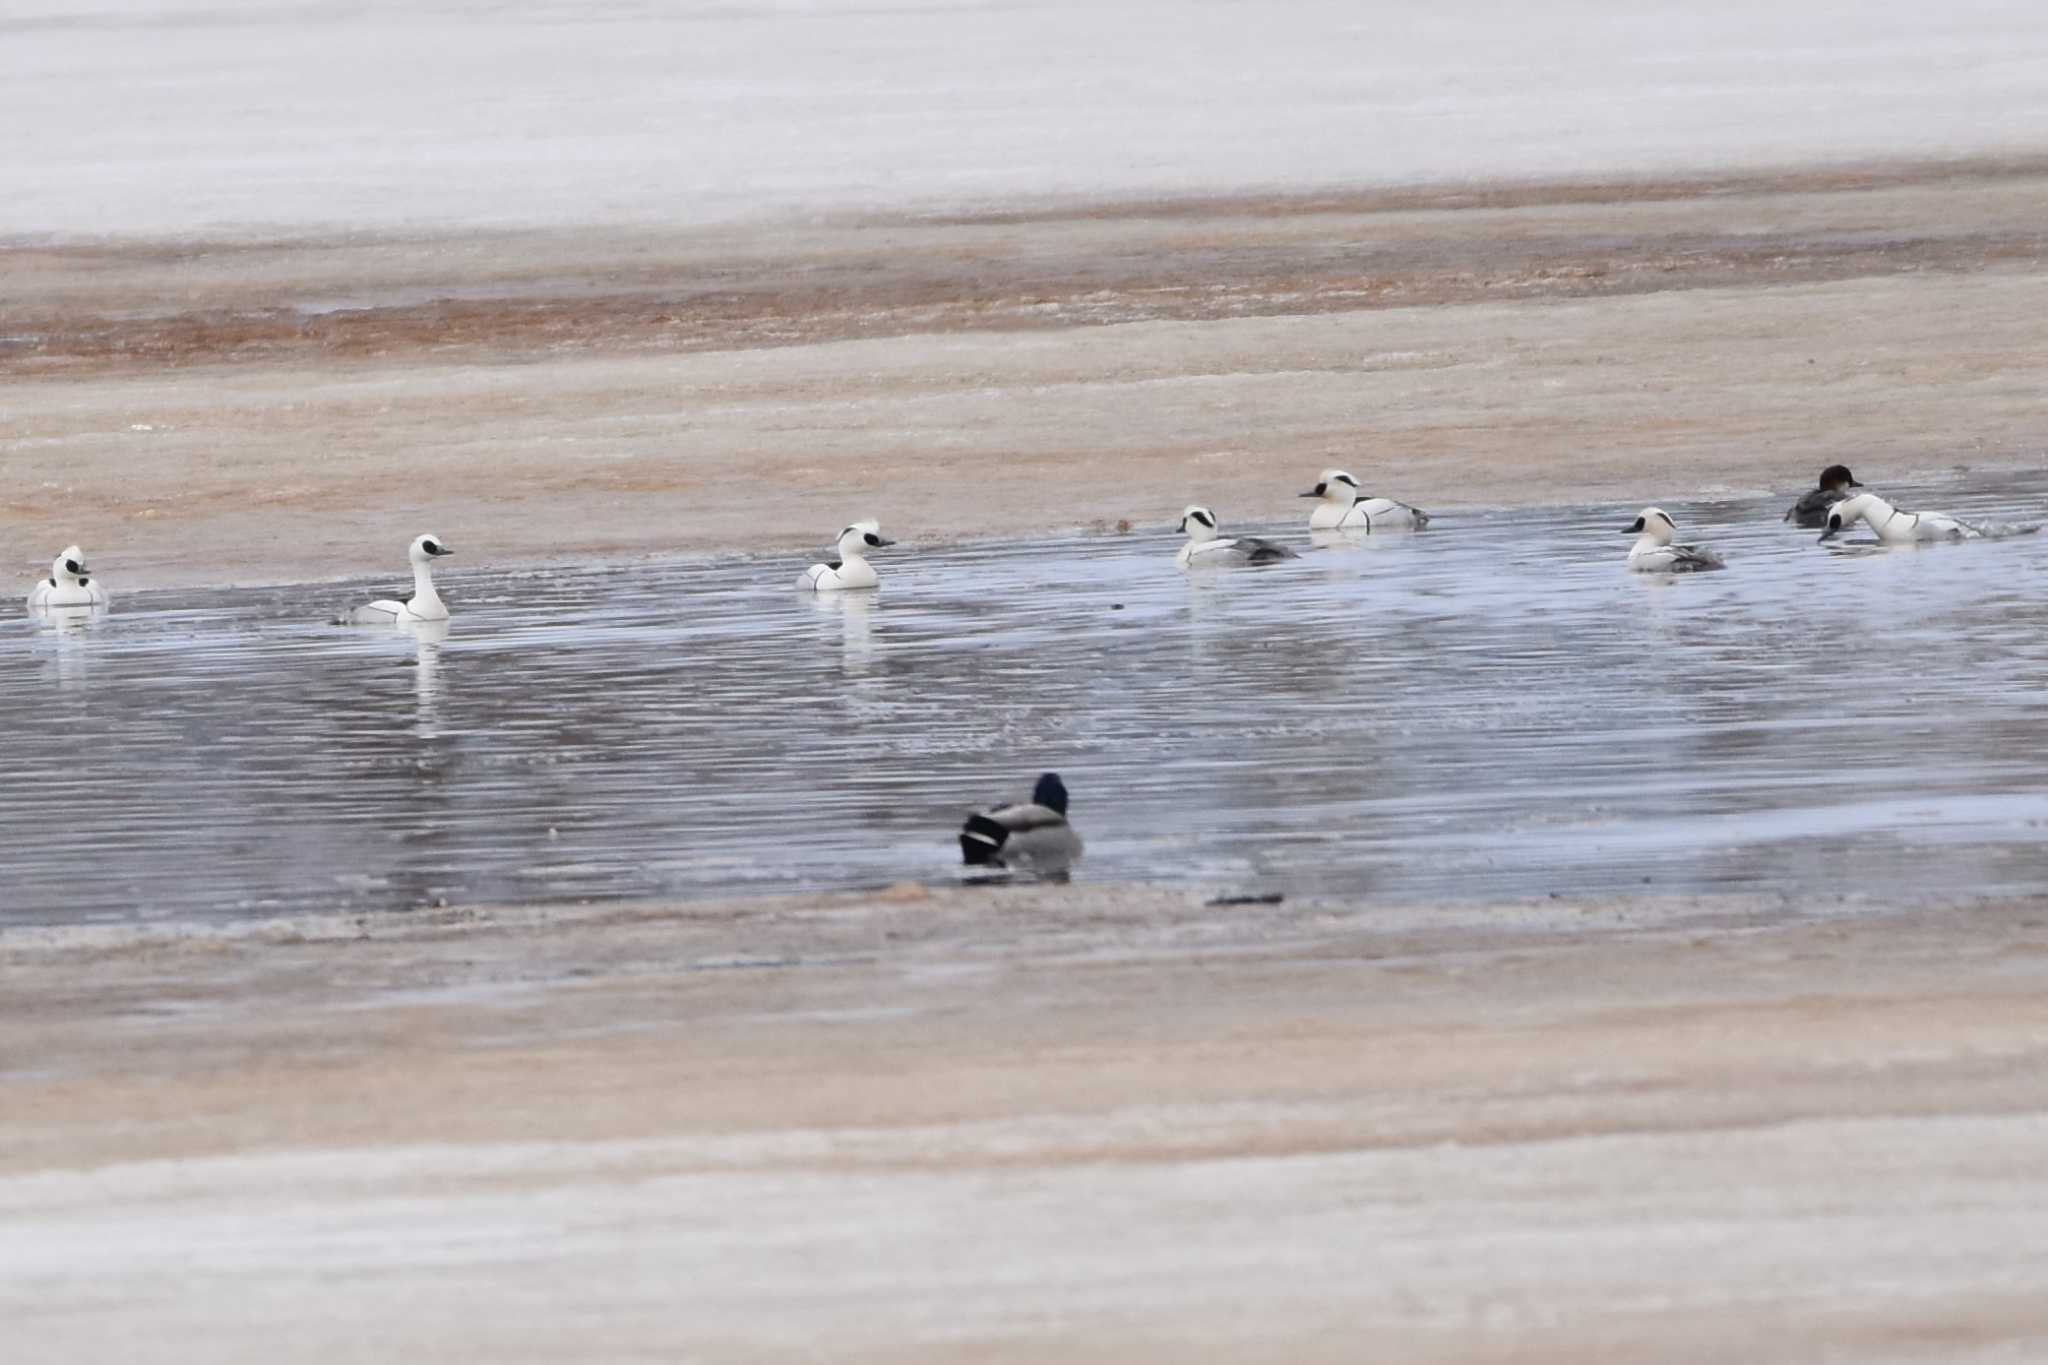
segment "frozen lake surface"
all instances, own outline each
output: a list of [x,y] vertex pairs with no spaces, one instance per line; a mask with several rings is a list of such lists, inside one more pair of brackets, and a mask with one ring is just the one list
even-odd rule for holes
[[2048,142],[2048,9],[2032,0],[1722,0],[1553,0],[1539,5],[1493,0],[1292,0],[1277,4],[1104,0],[723,0],[709,4],[634,0],[228,5],[212,0],[29,0],[0,7],[0,237],[724,222],[784,214],[964,207],[1025,201],[1596,175],[2040,151]]
[[[0,735],[11,779],[0,788],[0,889],[9,923],[241,917],[299,910],[845,888],[958,875],[953,833],[969,806],[1020,793],[1043,767],[1064,772],[1090,848],[1079,877],[1401,901],[1636,890],[1924,893],[2048,890],[2046,536],[1898,552],[1828,548],[1776,521],[1787,499],[1672,506],[1687,535],[1723,550],[1731,570],[1671,583],[1625,572],[1627,506],[1445,516],[1422,534],[1314,550],[1296,525],[1247,527],[1300,545],[1299,562],[1188,577],[1173,569],[1170,531],[888,551],[879,594],[819,599],[793,589],[801,558],[737,557],[584,571],[446,573],[455,619],[441,640],[317,623],[378,584],[121,594],[112,554],[113,614],[63,631],[21,617],[0,628]],[[2026,521],[2048,516],[2048,483],[1998,487],[1973,478],[1970,491],[1896,489],[1902,503]]]

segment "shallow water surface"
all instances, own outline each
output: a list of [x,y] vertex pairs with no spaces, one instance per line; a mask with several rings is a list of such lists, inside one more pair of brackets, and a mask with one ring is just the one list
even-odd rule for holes
[[[0,629],[1,734],[11,778],[0,791],[0,887],[10,923],[238,916],[281,911],[852,887],[957,874],[953,832],[969,806],[1024,793],[1041,768],[1065,774],[1089,848],[1079,876],[1405,900],[1621,890],[2048,891],[2044,582],[2048,536],[1892,553],[1827,547],[1778,523],[1776,500],[1671,507],[1686,535],[1724,551],[1730,571],[1665,583],[1623,570],[1630,506],[1445,516],[1426,533],[1316,549],[1296,527],[1246,527],[1299,545],[1299,562],[1186,577],[1171,566],[1178,538],[1160,533],[886,551],[880,593],[818,599],[794,589],[800,558],[735,557],[584,572],[448,572],[440,580],[457,616],[440,638],[320,625],[323,615],[386,584],[120,595],[110,616],[70,630],[17,619]],[[2048,486],[2035,482],[1989,497],[1901,496],[1901,504],[2040,521]]]

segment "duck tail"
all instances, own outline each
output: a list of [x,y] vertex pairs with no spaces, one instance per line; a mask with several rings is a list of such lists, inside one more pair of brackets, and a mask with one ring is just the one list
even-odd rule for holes
[[959,840],[965,864],[971,866],[1001,866],[1000,851],[1010,832],[1003,825],[985,815],[977,813],[968,817],[959,836]]

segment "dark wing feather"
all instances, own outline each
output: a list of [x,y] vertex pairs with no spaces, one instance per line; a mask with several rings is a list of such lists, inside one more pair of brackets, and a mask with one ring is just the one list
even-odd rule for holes
[[1009,830],[985,813],[975,813],[968,816],[959,838],[964,862],[971,866],[1001,866],[1000,851],[1009,834]]
[[1259,564],[1297,558],[1295,552],[1283,545],[1263,538],[1246,537],[1235,540],[1236,548],[1244,555],[1247,563]]
[[1819,528],[1825,526],[1828,510],[1839,499],[1838,495],[1828,490],[1815,489],[1807,491],[1788,511],[1783,519],[1803,528]]
[[1013,847],[1026,866],[1032,866],[1049,857],[1056,862],[1071,858],[1078,845],[1063,814],[1044,806],[1026,802],[997,807],[968,816],[959,837],[964,862],[971,866],[1007,867]]
[[1716,553],[1696,546],[1674,545],[1670,547],[1676,556],[1671,568],[1671,572],[1697,572],[1724,569],[1726,564]]

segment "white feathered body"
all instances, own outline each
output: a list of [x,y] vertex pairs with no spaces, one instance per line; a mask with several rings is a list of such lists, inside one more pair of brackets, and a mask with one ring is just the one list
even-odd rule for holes
[[1293,551],[1273,541],[1255,537],[1239,537],[1187,542],[1177,552],[1176,563],[1182,570],[1267,563],[1297,557]]
[[447,622],[450,612],[434,586],[431,565],[435,558],[451,553],[434,535],[424,535],[415,539],[407,552],[413,574],[413,592],[401,598],[380,599],[349,609],[336,618],[336,623],[346,625],[392,625],[403,626],[434,622]]
[[73,544],[60,552],[52,562],[48,576],[38,582],[27,596],[26,605],[30,611],[70,608],[104,608],[110,600],[106,591],[92,576],[81,549]]
[[1387,530],[1414,530],[1426,528],[1430,519],[1428,515],[1415,507],[1382,497],[1361,497],[1347,506],[1335,501],[1322,501],[1311,511],[1310,530],[1338,530],[1372,532]]
[[448,609],[436,593],[424,598],[417,592],[402,599],[381,599],[354,608],[342,618],[342,624],[373,625],[442,622],[449,620]]
[[867,519],[853,523],[843,529],[836,543],[839,558],[810,566],[798,579],[798,588],[821,592],[873,589],[879,586],[878,575],[866,556],[869,549],[885,547],[896,543],[880,535],[879,521]]
[[864,556],[811,565],[798,580],[799,587],[822,592],[847,590],[870,589],[878,587],[879,581],[876,571]]
[[1727,565],[1717,554],[1702,547],[1660,543],[1652,537],[1644,536],[1633,545],[1628,556],[1629,569],[1641,573],[1685,573],[1724,569]]
[[2022,528],[2011,527],[1984,528],[1942,512],[1903,512],[1875,494],[1865,493],[1836,503],[1829,509],[1830,531],[1834,532],[1833,520],[1839,516],[1842,531],[1858,521],[1868,524],[1881,543],[1902,545],[1983,538],[1988,534],[2017,534]]
[[105,607],[111,602],[108,593],[94,580],[64,580],[45,578],[37,583],[28,596],[27,605],[30,610],[43,610],[56,608]]

